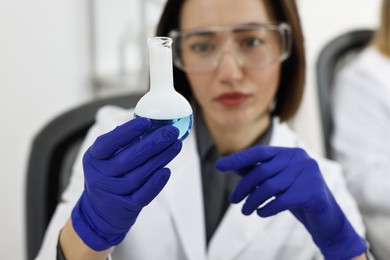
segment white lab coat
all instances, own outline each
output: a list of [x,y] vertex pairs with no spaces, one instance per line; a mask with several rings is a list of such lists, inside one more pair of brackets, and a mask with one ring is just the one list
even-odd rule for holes
[[[236,205],[231,205],[206,250],[201,177],[199,162],[194,135],[193,131],[184,142],[181,153],[170,163],[171,177],[167,185],[152,203],[145,207],[125,239],[114,251],[112,255],[112,259],[159,260],[228,260],[238,259],[242,260],[265,259],[269,260],[298,259],[323,259],[319,251],[312,241],[310,236],[301,223],[296,220],[290,212],[284,212],[269,218],[261,218],[254,214],[245,217],[241,212],[242,204]],[[74,169],[71,184],[64,194],[63,201],[58,207],[45,237],[44,244],[41,249],[39,259],[55,259],[56,247],[59,231],[64,224],[83,189],[83,175],[80,155]],[[338,200],[358,232],[363,236],[365,231],[356,205],[351,196],[347,191],[340,168],[337,164],[319,158],[319,163],[325,178]],[[91,144],[97,136],[132,118],[132,112],[115,107],[105,107],[98,112],[96,125],[91,129],[85,142],[83,150]],[[287,126],[275,120],[275,125],[271,140],[271,145],[280,146],[302,146],[301,142]]]
[[357,200],[367,226],[367,234],[372,246],[373,253],[377,255],[379,259],[390,259],[390,244],[389,240],[390,228],[390,96],[390,59],[381,54],[377,49],[371,47],[366,49],[344,67],[338,75],[334,89],[334,109],[335,131],[332,143],[336,153],[336,158],[343,166],[349,188]]

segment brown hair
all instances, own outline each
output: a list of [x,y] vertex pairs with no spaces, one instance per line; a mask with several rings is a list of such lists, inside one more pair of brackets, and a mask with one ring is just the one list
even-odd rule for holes
[[[294,116],[298,109],[303,95],[305,76],[306,66],[302,32],[299,15],[296,7],[295,0],[264,0],[271,7],[277,21],[288,23],[292,29],[292,49],[290,57],[282,63],[282,69],[280,77],[280,85],[277,92],[275,100],[275,106],[272,114],[279,117],[283,122]],[[185,0],[168,0],[157,28],[157,36],[167,36],[170,30],[180,28],[179,24],[181,8]],[[189,100],[193,95],[189,83],[184,72],[174,67],[174,84],[176,89]]]
[[375,34],[373,42],[376,47],[380,50],[380,52],[389,57],[390,57],[390,0],[383,0],[382,3],[380,23],[379,27]]

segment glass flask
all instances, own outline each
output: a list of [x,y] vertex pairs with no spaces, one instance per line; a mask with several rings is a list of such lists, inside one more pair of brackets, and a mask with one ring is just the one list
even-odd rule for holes
[[152,125],[150,129],[146,134],[164,125],[172,125],[179,129],[179,139],[184,140],[190,132],[192,127],[192,109],[188,101],[179,93],[174,89],[173,78],[172,47],[172,39],[168,37],[152,37],[148,39],[149,58],[150,70],[150,89],[138,102],[134,110],[135,117],[143,117],[151,119]]

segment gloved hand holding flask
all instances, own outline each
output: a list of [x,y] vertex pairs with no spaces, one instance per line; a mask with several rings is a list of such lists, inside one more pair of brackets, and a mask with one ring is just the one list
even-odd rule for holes
[[164,126],[140,138],[151,126],[150,119],[136,118],[97,138],[93,145],[86,152],[83,158],[84,178],[84,190],[72,213],[72,221],[74,229],[81,239],[91,248],[97,251],[102,251],[120,243],[136,220],[143,207],[147,205],[156,197],[166,184],[170,176],[170,170],[164,167],[180,152],[182,144],[178,139],[179,130],[172,126]]
[[164,167],[181,151],[181,141],[189,135],[192,125],[192,108],[186,99],[174,89],[173,82],[171,39],[166,37],[153,37],[148,40],[150,63],[150,73],[151,79],[150,90],[140,99],[135,108],[135,119],[98,138],[85,154],[83,161],[85,180],[85,189],[72,214],[72,222],[75,230],[82,240],[91,248],[97,251],[102,251],[121,242],[135,221],[142,208],[153,200],[166,184],[170,175],[170,170]]
[[269,217],[286,210],[290,211],[306,228],[326,259],[349,259],[362,254],[368,249],[365,242],[355,231],[339,206],[325,182],[316,161],[307,155],[303,149],[297,148],[288,148],[265,146],[256,146],[240,152],[229,155],[217,161],[216,167],[222,171],[235,171],[243,177],[230,195],[230,201],[235,204],[246,198],[242,211],[247,216],[256,210],[257,214],[262,217]]

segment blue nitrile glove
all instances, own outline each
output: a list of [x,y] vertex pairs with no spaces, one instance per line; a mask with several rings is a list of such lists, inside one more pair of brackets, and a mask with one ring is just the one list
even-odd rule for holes
[[[262,217],[268,217],[288,209],[306,228],[326,259],[348,259],[363,254],[367,248],[364,240],[356,232],[333,197],[323,178],[316,161],[307,155],[303,149],[297,148],[288,148],[265,146],[257,146],[223,157],[217,161],[216,166],[220,171],[235,171],[243,177],[229,196],[232,203],[237,203],[247,198],[242,209],[243,214],[248,215],[256,210],[258,215]],[[268,201],[265,205],[261,204]]]
[[170,170],[164,167],[181,151],[181,141],[177,140],[179,133],[178,129],[172,126],[164,126],[142,138],[139,137],[150,127],[150,120],[143,118],[136,118],[97,138],[93,145],[85,152],[83,159],[84,175],[85,179],[84,190],[72,213],[72,221],[74,229],[83,241],[91,248],[97,251],[105,250],[121,242],[135,221],[142,208],[148,204],[156,197],[166,184],[170,176]]

